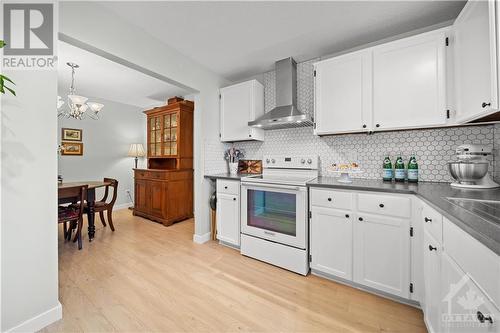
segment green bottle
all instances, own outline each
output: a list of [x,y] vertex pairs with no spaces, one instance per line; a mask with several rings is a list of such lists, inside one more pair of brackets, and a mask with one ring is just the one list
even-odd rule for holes
[[392,181],[393,177],[393,172],[392,163],[388,155],[387,155],[384,160],[383,163],[383,181]]
[[412,182],[414,183],[418,182],[418,165],[416,159],[415,154],[412,154],[410,159],[409,160],[407,168],[408,178],[408,182]]
[[397,158],[395,164],[394,163],[395,175],[395,181],[400,182],[404,182],[405,180],[405,166],[403,160],[401,156],[403,154],[400,154]]

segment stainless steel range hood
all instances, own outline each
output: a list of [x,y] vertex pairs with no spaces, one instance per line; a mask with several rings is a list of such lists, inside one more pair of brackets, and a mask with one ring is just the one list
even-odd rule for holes
[[266,129],[266,130],[310,126],[314,125],[312,119],[307,115],[302,113],[297,107],[297,89],[296,70],[297,64],[291,57],[277,61],[275,65],[276,70],[276,107],[255,120],[247,123],[249,126]]

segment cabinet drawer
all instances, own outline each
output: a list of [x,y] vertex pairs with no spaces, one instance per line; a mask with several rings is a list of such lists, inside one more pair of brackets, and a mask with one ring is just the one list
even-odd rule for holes
[[216,187],[217,193],[223,193],[228,194],[239,195],[240,191],[240,181],[234,180],[224,180],[218,179],[216,183]]
[[145,170],[135,170],[135,178],[138,179],[148,179],[149,177],[149,172]]
[[352,210],[352,205],[353,197],[352,193],[346,192],[329,190],[325,189],[315,189],[317,188],[311,190],[311,205],[330,208],[345,209]]
[[463,270],[483,289],[494,302],[498,308],[500,305],[500,257],[446,218],[443,218],[443,242],[444,248],[448,255],[454,259],[460,267]]
[[421,218],[422,220],[423,228],[429,232],[439,243],[442,243],[442,224],[443,218],[441,214],[436,211],[425,204],[423,206]]
[[383,215],[388,215],[398,217],[410,217],[411,213],[411,203],[410,198],[375,194],[367,194],[359,193],[358,196],[358,207],[359,211],[378,214]]
[[167,179],[167,172],[162,171],[142,170],[136,170],[135,173],[135,178],[138,179],[151,179],[155,180],[155,179],[159,180],[163,180]]

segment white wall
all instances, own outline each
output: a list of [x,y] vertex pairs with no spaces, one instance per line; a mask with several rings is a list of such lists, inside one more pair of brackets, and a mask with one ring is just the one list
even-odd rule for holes
[[60,32],[70,37],[138,65],[156,73],[163,75],[181,84],[192,88],[199,92],[195,99],[195,178],[194,182],[195,192],[195,236],[195,240],[201,240],[210,231],[208,199],[210,192],[210,182],[203,178],[204,162],[204,144],[207,140],[212,141],[218,140],[219,130],[219,106],[218,89],[229,82],[170,47],[129,23],[105,8],[95,3],[85,2],[60,2]]
[[[84,151],[83,156],[60,156],[58,160],[58,173],[62,175],[64,182],[83,180],[100,180],[106,177],[118,179],[118,195],[115,207],[132,203],[125,190],[130,190],[133,199],[133,176],[134,158],[126,156],[131,143],[142,143],[146,149],[146,117],[142,112],[142,108],[88,96],[91,101],[101,103],[105,105],[98,120],[87,118],[83,120],[60,118],[58,122],[58,139],[60,143],[61,128],[77,128],[83,130],[83,137]],[[145,158],[139,158],[139,167],[146,166]],[[64,98],[66,93],[60,89],[59,95]],[[102,190],[97,195],[97,199],[101,198]]]
[[[57,122],[56,113],[57,75],[56,71],[40,70],[26,70],[2,71],[16,82],[17,97],[6,95],[1,98],[1,211],[0,215],[1,235],[1,290],[0,294],[1,308],[1,332],[12,329],[25,330],[36,330],[61,317],[61,307],[58,301],[57,207]],[[1,8],[0,17],[4,17]]]

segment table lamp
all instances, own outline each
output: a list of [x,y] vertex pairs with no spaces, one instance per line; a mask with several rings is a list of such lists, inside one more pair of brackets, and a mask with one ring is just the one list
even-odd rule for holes
[[144,157],[145,155],[145,151],[143,145],[139,143],[134,143],[132,144],[131,144],[128,152],[128,156],[136,158],[135,159],[135,167],[137,170],[138,164],[138,157]]

